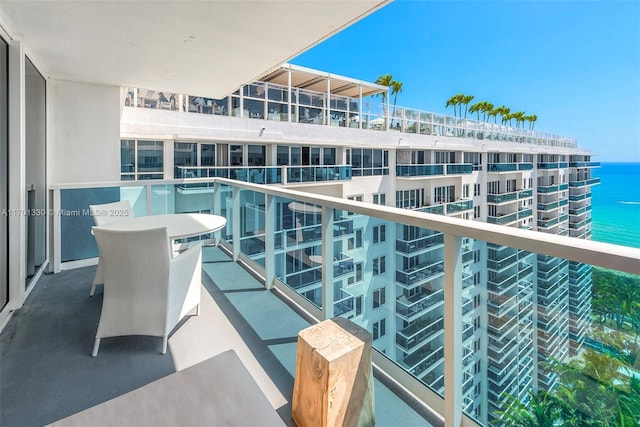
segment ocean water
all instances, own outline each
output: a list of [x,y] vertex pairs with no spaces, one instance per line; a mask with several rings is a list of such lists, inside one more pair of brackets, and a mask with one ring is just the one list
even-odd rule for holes
[[640,163],[602,163],[600,168],[592,169],[592,176],[601,178],[601,184],[592,187],[592,240],[640,248]]

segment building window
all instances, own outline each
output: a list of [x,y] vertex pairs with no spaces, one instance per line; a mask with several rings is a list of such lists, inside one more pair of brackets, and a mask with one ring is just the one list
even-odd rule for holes
[[474,184],[474,196],[480,196],[481,187],[479,183],[475,183],[477,184]]
[[134,180],[163,179],[164,175],[164,164],[163,141],[126,140],[121,140],[121,180]]
[[359,263],[354,263],[354,266],[355,276],[352,276],[347,279],[347,284],[350,285],[362,281],[363,277],[363,263],[361,262],[357,262]]
[[388,154],[388,150],[372,149],[352,149],[348,153],[348,163],[352,165],[352,176],[389,175]]
[[363,229],[357,229],[355,230],[354,231],[354,237],[350,237],[347,241],[347,248],[350,250],[360,248],[362,248],[363,244],[362,236],[363,234]]
[[386,288],[382,288],[378,289],[373,292],[373,308],[377,308],[385,304],[386,300]]
[[373,243],[375,244],[380,242],[384,242],[386,239],[386,225],[381,225],[379,226],[374,226],[373,229]]
[[363,299],[362,295],[358,295],[360,296],[355,297],[355,316],[358,316],[362,314],[362,303]]
[[474,209],[474,213],[473,218],[475,219],[480,218],[480,206],[475,206]]
[[386,267],[385,256],[381,256],[383,257],[374,258],[373,261],[373,274],[374,276],[384,274],[386,271]]
[[424,189],[410,189],[408,190],[404,190],[396,191],[396,207],[406,209],[412,209],[424,206]]
[[386,194],[384,193],[375,193],[377,194],[373,194],[373,203],[379,205],[386,205]]
[[470,186],[469,184],[465,184],[464,186],[463,184],[463,197],[465,198],[469,198],[470,192]]
[[434,203],[449,203],[455,201],[455,185],[450,186],[436,187],[434,190]]
[[379,338],[383,337],[386,333],[386,319],[383,319],[378,322],[373,323],[373,340],[377,340]]

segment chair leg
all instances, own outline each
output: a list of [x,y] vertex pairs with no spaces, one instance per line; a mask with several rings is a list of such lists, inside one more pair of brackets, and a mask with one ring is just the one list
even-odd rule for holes
[[166,354],[168,341],[168,336],[164,336],[163,339],[162,350],[161,354]]
[[92,353],[92,357],[96,357],[97,356],[100,343],[101,339],[100,338],[96,338],[94,344],[93,350]]

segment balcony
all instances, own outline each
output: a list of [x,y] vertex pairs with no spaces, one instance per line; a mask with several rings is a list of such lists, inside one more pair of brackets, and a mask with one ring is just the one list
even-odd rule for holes
[[569,201],[572,201],[570,202],[585,200],[591,198],[592,194],[591,192],[586,192],[588,193],[578,194],[570,194],[569,197]]
[[[208,257],[212,248],[205,248],[205,271],[220,289],[219,293],[255,322],[245,327],[236,317],[234,310],[223,313],[232,317],[231,323],[241,333],[253,330],[259,339],[267,341],[269,349],[283,357],[293,359],[294,351],[284,352],[283,344],[294,350],[293,340],[297,331],[288,331],[289,323],[263,307],[262,299],[266,296],[275,297],[283,310],[288,309],[279,296],[285,296],[288,303],[305,310],[316,318],[330,317],[348,314],[357,301],[349,302],[349,297],[334,288],[337,282],[319,274],[312,286],[296,292],[295,287],[281,282],[277,277],[303,273],[278,269],[286,267],[302,265],[306,272],[319,270],[329,276],[335,274],[332,264],[309,267],[306,261],[311,249],[320,246],[323,260],[334,260],[342,256],[346,243],[344,237],[333,232],[337,218],[335,214],[323,216],[330,212],[353,212],[358,215],[358,221],[373,218],[377,224],[387,220],[387,231],[399,224],[411,227],[428,228],[444,235],[445,246],[440,258],[430,255],[417,266],[396,272],[396,278],[406,280],[409,284],[399,282],[396,290],[401,288],[417,290],[418,286],[433,285],[434,295],[444,291],[458,293],[459,297],[430,302],[411,315],[431,318],[441,316],[445,323],[453,321],[451,315],[469,310],[474,313],[470,299],[464,299],[463,276],[453,279],[443,273],[445,263],[451,268],[461,269],[466,238],[488,243],[488,247],[508,255],[521,254],[529,259],[535,256],[542,260],[563,256],[575,262],[594,262],[607,268],[624,265],[629,272],[636,273],[640,255],[633,249],[620,253],[605,250],[608,245],[556,236],[545,236],[521,230],[508,230],[488,224],[478,224],[452,218],[442,218],[407,210],[397,210],[389,220],[389,210],[372,205],[311,194],[304,194],[280,188],[228,180],[215,179],[212,183],[213,194],[199,209],[222,214],[228,218],[227,227],[215,236],[224,250],[232,253],[236,257],[219,260]],[[490,278],[487,285],[495,312],[503,311],[504,316],[496,318],[490,314],[487,326],[490,342],[487,353],[492,362],[501,363],[519,352],[517,341],[522,333],[521,328],[536,330],[537,325],[524,326],[526,320],[516,316],[509,320],[509,309],[501,310],[503,302],[509,302],[508,290],[518,291],[533,272],[533,266],[520,262],[507,273]],[[399,381],[408,381],[414,388],[429,371],[443,370],[443,347],[435,344],[431,347],[416,346],[410,355],[373,352],[375,361]],[[67,256],[70,251],[91,241],[90,228],[72,227],[79,217],[54,217],[53,248],[63,248],[61,253]],[[148,196],[158,182],[140,182],[136,183],[119,183],[118,194],[135,195],[133,205],[145,211],[156,212],[167,203]],[[240,241],[254,232],[261,232],[265,239],[263,265],[241,251]],[[541,327],[553,326],[554,318],[558,322],[567,309],[567,302],[546,308],[534,305],[529,310],[538,310]],[[373,285],[389,277],[392,272],[388,270],[386,276],[367,281],[371,276],[370,253],[360,249],[347,252],[354,262],[364,262],[364,285]],[[241,265],[246,265],[258,275],[263,275],[270,291],[264,292],[264,282],[252,280],[246,282],[239,274],[223,273],[212,269],[236,266],[242,269]],[[373,310],[366,310],[354,319],[368,323],[374,320],[369,313],[391,313],[395,318],[403,316],[395,311],[404,301],[388,300],[385,304]],[[65,188],[53,187],[52,198],[64,209],[71,208]],[[203,201],[201,195],[188,195],[189,200],[181,200],[182,206],[191,210]],[[228,281],[240,281],[252,291],[245,294],[223,285]],[[278,235],[287,235],[291,240],[291,249],[275,249]],[[392,331],[387,320],[386,339],[377,341],[387,343],[395,348],[396,330]],[[410,296],[406,302],[407,310],[425,301],[422,296]],[[306,206],[313,206],[315,210],[293,211],[288,207],[293,201]],[[455,342],[454,331],[444,328],[442,342]],[[451,247],[446,247],[453,241],[459,249],[456,259],[459,264],[451,263]],[[70,188],[78,195],[84,192],[88,195],[97,194],[95,188]],[[182,334],[182,328],[169,340],[172,353]],[[162,187],[169,192],[182,182],[162,182]],[[84,286],[89,287],[94,269],[88,267]],[[431,399],[438,399],[438,395],[425,388],[419,390]],[[312,228],[313,234],[298,236],[296,229]],[[467,337],[473,333],[473,329],[464,326],[458,333]],[[56,267],[56,259],[69,265],[75,260],[54,258],[51,264]],[[392,373],[402,368],[419,377],[412,379],[406,371],[398,375]],[[76,260],[90,258],[91,254],[78,252]],[[210,338],[223,336],[208,329],[205,336]],[[67,276],[52,275],[44,278],[54,280],[61,278],[66,282]],[[298,220],[310,221],[311,225],[300,227]],[[182,197],[175,190],[166,198]],[[264,316],[272,316],[275,323],[266,322]],[[563,322],[558,326],[568,329],[568,322]],[[61,275],[79,272],[86,270],[72,270]],[[291,360],[284,371],[291,372]],[[291,253],[299,253],[299,258],[291,257]],[[55,291],[55,287],[47,285],[47,290]],[[271,197],[271,203],[260,202]],[[83,304],[87,301],[86,295],[81,297]],[[188,319],[184,326],[188,326],[193,319]],[[463,363],[454,358],[451,363]],[[91,337],[91,333],[84,331],[85,336]],[[329,244],[318,244],[327,239]],[[563,301],[570,299],[565,293]],[[519,300],[513,310],[518,310]],[[285,329],[284,335],[276,334]],[[499,295],[507,295],[504,301]],[[353,276],[358,274],[354,267]],[[446,369],[444,375],[451,375]],[[440,400],[443,406],[448,402]]]
[[548,170],[553,169],[564,169],[569,167],[568,163],[566,162],[543,162],[537,164],[537,168],[540,169],[544,169]]
[[519,191],[518,196],[519,199],[529,198],[533,196],[533,190],[531,189],[525,189],[527,190],[523,190]]
[[600,162],[570,162],[568,167],[575,168],[585,168],[600,167]]
[[487,218],[487,222],[495,224],[505,225],[513,222],[518,220],[518,212],[514,212],[508,214],[500,213],[496,216],[488,216]]
[[431,235],[422,237],[409,241],[402,240],[400,239],[396,240],[396,250],[400,253],[407,254],[412,254],[425,251],[428,249],[435,249],[444,243],[444,235],[441,233],[435,233]]
[[545,218],[547,217],[540,219],[537,220],[537,226],[540,228],[550,228],[558,224],[559,220],[559,218],[558,217],[554,218]]
[[518,200],[519,192],[515,192],[496,194],[487,194],[487,203],[498,204]]
[[533,170],[533,163],[519,163],[518,166],[518,170],[523,171],[529,170]]
[[435,176],[444,175],[444,165],[440,164],[429,164],[425,165],[416,164],[412,165],[396,165],[396,178],[410,177]]
[[533,215],[533,213],[532,209],[528,208],[523,208],[518,211],[518,219],[521,219],[526,218]]
[[510,172],[517,171],[518,169],[518,164],[514,163],[489,163],[487,168],[488,172]]
[[447,168],[446,169],[447,175],[451,175],[470,174],[473,172],[473,165],[471,164],[447,164]]
[[569,186],[572,188],[578,188],[583,187],[600,184],[600,178],[590,178],[590,179],[571,181],[569,182]]
[[[175,167],[174,175],[176,179],[205,178],[224,178],[257,184],[313,183],[314,182],[343,181],[352,179],[352,167],[348,165],[339,165],[337,166],[284,166],[272,167],[268,166],[252,167],[185,167],[181,166]],[[186,183],[185,188],[195,188],[204,186],[203,182],[197,185]]]
[[448,215],[462,213],[460,212],[468,211],[473,209],[473,200],[459,200],[459,201],[448,203],[446,205],[446,211]]

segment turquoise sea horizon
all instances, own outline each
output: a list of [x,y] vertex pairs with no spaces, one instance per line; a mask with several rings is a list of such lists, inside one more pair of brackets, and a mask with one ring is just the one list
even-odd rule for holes
[[640,248],[640,163],[608,163],[601,163],[601,167],[592,169],[592,176],[601,178],[601,184],[592,187],[592,240],[633,247]]

